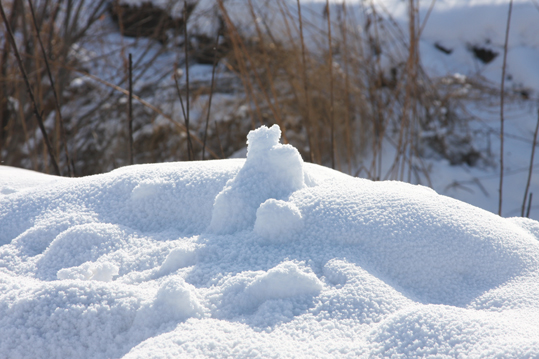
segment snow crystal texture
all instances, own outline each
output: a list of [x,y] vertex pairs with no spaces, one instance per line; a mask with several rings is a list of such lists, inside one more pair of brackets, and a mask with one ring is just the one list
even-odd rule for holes
[[280,128],[264,126],[248,134],[248,159],[130,166],[105,174],[77,179],[58,178],[2,167],[0,186],[0,358],[229,358],[306,357],[310,358],[431,357],[539,357],[539,223],[530,219],[504,218],[439,194],[428,188],[396,182],[375,182],[354,178],[303,161],[295,148],[280,143]]

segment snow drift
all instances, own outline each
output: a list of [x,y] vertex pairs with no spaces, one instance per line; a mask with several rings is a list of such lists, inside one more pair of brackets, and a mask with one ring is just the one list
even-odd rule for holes
[[304,163],[295,148],[279,143],[280,129],[263,127],[249,133],[247,159],[129,166],[105,174],[75,179],[39,176],[31,172],[3,167],[0,176],[0,358],[126,357],[131,358],[214,357],[457,357],[539,357],[539,223],[530,219],[502,217],[439,194],[426,187],[394,182],[376,182],[350,177],[323,167]]

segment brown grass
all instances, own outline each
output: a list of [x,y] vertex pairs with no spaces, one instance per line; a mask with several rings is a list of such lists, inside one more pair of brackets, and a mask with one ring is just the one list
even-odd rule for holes
[[[167,34],[153,32],[152,40],[135,39],[139,51],[133,57],[133,145],[134,163],[155,162],[204,158],[205,151],[213,158],[227,157],[244,146],[246,132],[262,124],[280,124],[284,141],[298,148],[304,159],[374,180],[393,179],[429,184],[429,173],[422,159],[428,152],[449,159],[451,163],[474,163],[480,155],[470,144],[466,119],[460,117],[454,109],[471,96],[498,93],[496,89],[468,79],[464,84],[452,78],[430,79],[422,69],[418,45],[425,22],[419,23],[417,1],[409,0],[408,31],[402,30],[385,10],[365,1],[362,7],[328,4],[317,13],[299,1],[291,6],[283,0],[264,2],[246,1],[251,28],[247,30],[233,21],[226,1],[218,0],[216,5],[221,21],[218,31],[222,36],[206,39],[195,34],[185,35],[187,21],[172,21],[168,13],[163,18],[166,24],[156,28],[166,28],[175,35],[167,41]],[[36,20],[62,109],[57,108],[46,72],[46,63],[40,50],[27,6],[18,1],[5,1],[8,20],[17,34],[24,64],[51,137],[52,146],[61,168],[67,168],[71,155],[75,176],[103,172],[129,163],[129,133],[126,118],[129,48],[124,39],[109,53],[97,54],[87,62],[73,55],[73,46],[90,40],[99,47],[99,27],[110,15],[103,1],[67,0],[69,16],[61,16],[60,0],[47,0],[39,3]],[[28,106],[29,100],[16,67],[9,44],[5,43],[0,58],[0,160],[5,164],[51,172],[47,151]],[[210,82],[193,82],[188,79],[188,70],[180,79],[176,69],[185,69],[189,58],[203,58],[201,54],[220,64]],[[159,62],[162,54],[174,52],[178,55],[168,68]],[[159,74],[154,83],[136,86],[151,70]],[[82,88],[71,88],[70,82],[82,74],[87,79]],[[81,9],[90,4],[93,12],[82,21]],[[117,12],[118,31],[124,31],[121,13]],[[65,140],[62,136],[60,111],[65,119]],[[468,85],[470,92],[464,96],[456,90]],[[190,110],[179,108],[182,97]],[[455,142],[465,151],[455,154]],[[394,153],[390,163],[382,163],[389,158],[386,153]],[[209,43],[197,49],[194,43]]]

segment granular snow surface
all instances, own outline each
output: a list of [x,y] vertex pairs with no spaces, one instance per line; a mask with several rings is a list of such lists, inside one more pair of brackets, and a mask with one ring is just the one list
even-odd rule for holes
[[503,218],[422,186],[395,182],[376,182],[355,178],[315,165],[303,163],[295,147],[279,144],[280,129],[263,127],[249,133],[247,159],[128,166],[105,174],[73,179],[42,175],[0,166],[0,358],[266,358],[289,357],[321,358],[406,357],[493,357],[524,358],[539,357],[539,222],[523,218]]

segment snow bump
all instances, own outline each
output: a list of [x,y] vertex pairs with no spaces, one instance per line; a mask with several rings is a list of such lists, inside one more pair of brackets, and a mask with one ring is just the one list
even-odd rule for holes
[[261,204],[270,198],[280,200],[286,199],[294,192],[305,187],[303,168],[303,161],[297,149],[289,145],[285,145],[278,143],[282,132],[276,124],[270,128],[263,126],[253,131],[248,134],[248,150],[246,162],[237,175],[227,183],[223,190],[219,193],[215,199],[210,227],[211,232],[222,234],[229,234],[252,228],[255,222],[257,210]]
[[301,213],[295,204],[280,200],[268,199],[257,208],[254,230],[257,234],[266,239],[273,242],[282,242],[288,239],[301,230],[303,224]]

